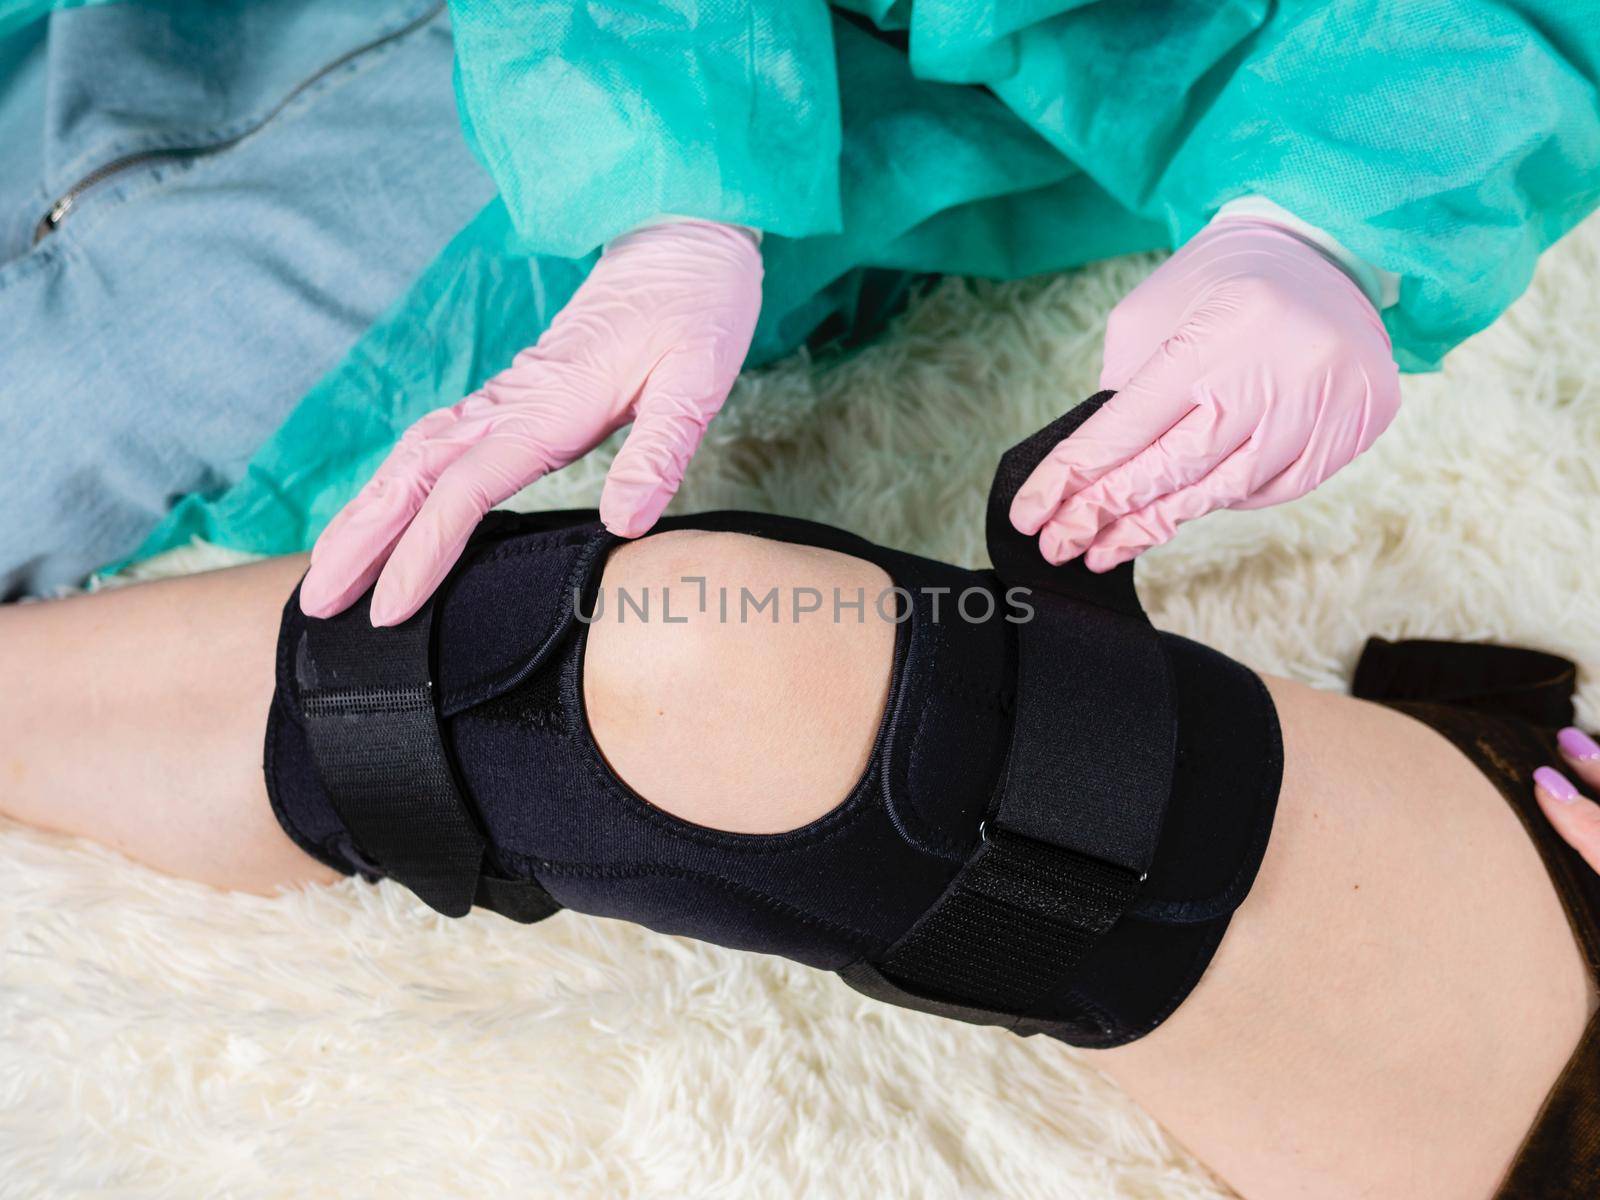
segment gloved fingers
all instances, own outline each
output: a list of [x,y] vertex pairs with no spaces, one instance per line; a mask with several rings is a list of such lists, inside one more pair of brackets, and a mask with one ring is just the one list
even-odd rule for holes
[[1314,426],[1301,451],[1284,464],[1262,465],[1262,481],[1245,496],[1231,503],[1229,507],[1241,510],[1265,508],[1299,498],[1307,494],[1349,462],[1357,452],[1346,440],[1319,437]]
[[442,473],[384,563],[371,603],[371,620],[375,626],[397,625],[412,616],[449,573],[484,514],[545,472],[542,461],[531,455],[522,438],[492,437],[472,445],[449,469]]
[[1337,463],[1328,466],[1325,448],[1309,445],[1302,457],[1272,477],[1249,495],[1231,503],[1229,507],[1244,511],[1271,507],[1305,496],[1350,460],[1342,455]]
[[308,616],[327,617],[344,610],[370,586],[409,521],[421,507],[438,477],[471,448],[472,440],[452,435],[459,430],[459,406],[430,413],[412,426],[372,478],[323,530],[312,550],[311,565],[301,588],[301,607]]
[[1142,363],[1146,361],[1154,350],[1142,342],[1124,341],[1112,342],[1109,332],[1103,348],[1102,368],[1099,378],[1099,389],[1121,391]]
[[[519,460],[517,472],[525,483],[586,453],[620,424],[620,406],[606,381],[573,364],[547,360],[535,350],[524,350],[512,365],[455,405],[426,415],[410,428],[376,474],[319,538],[302,591],[302,608],[308,615],[326,616],[343,610],[376,580],[400,538],[446,472],[479,445],[492,442],[506,446],[508,456]],[[416,596],[412,611],[428,593]]]
[[676,491],[711,417],[720,409],[733,380],[722,380],[720,372],[708,370],[694,357],[687,355],[664,361],[647,382],[641,394],[632,427],[608,472],[599,507],[601,520],[612,533],[629,538],[641,536],[653,526]]
[[336,544],[342,540],[343,532],[359,515],[377,505],[394,500],[402,490],[396,481],[411,478],[416,472],[417,461],[425,452],[424,448],[437,436],[458,423],[460,404],[430,412],[409,426],[378,468],[357,493],[334,517],[324,529],[311,550],[311,562],[316,563],[330,544]]
[[[301,609],[309,617],[328,617],[344,611],[357,601],[375,581],[404,531],[403,526],[375,553],[368,556],[368,561],[352,574],[335,575],[328,566],[312,563],[301,586]],[[305,595],[307,587],[313,590],[309,602]]]
[[1099,379],[1100,389],[1122,391],[1135,374],[1160,348],[1167,334],[1182,323],[1181,311],[1165,311],[1172,306],[1153,303],[1149,300],[1150,289],[1137,288],[1116,305],[1108,316],[1102,351],[1102,368]]
[[1257,416],[1248,406],[1222,403],[1210,395],[1142,452],[1064,502],[1039,533],[1041,554],[1052,563],[1062,563],[1084,551],[1102,528],[1200,480],[1250,438]]
[[1036,535],[1064,501],[1147,448],[1196,407],[1190,387],[1194,375],[1191,352],[1179,336],[1166,342],[1123,390],[1109,400],[1047,455],[1019,490],[1012,503],[1009,515],[1014,526],[1025,535]]
[[[1373,380],[1363,369],[1360,381],[1330,381],[1323,389],[1323,399],[1303,451],[1234,507],[1241,509],[1265,508],[1305,496],[1368,449],[1392,422],[1399,405],[1399,371],[1391,362],[1385,375]],[[1364,397],[1358,404],[1346,398],[1330,405],[1329,397],[1347,397],[1361,391]]]
[[1108,525],[1097,534],[1084,555],[1085,565],[1092,571],[1105,572],[1149,549],[1171,539],[1179,525],[1220,508],[1237,506],[1238,500],[1251,493],[1258,466],[1251,445],[1247,444],[1234,452],[1198,481]]

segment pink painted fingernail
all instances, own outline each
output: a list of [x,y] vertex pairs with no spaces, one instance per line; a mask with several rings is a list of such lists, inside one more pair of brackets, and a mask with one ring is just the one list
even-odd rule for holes
[[1564,775],[1549,766],[1541,766],[1533,772],[1534,783],[1560,804],[1570,804],[1579,798],[1579,793],[1576,788]]
[[1573,727],[1561,729],[1557,736],[1558,743],[1563,752],[1572,759],[1585,762],[1600,760],[1600,744],[1580,729]]

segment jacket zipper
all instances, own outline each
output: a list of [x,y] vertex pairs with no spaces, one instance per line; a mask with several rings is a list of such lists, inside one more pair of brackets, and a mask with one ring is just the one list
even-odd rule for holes
[[430,22],[446,7],[445,0],[440,0],[422,14],[405,25],[349,51],[305,77],[252,125],[233,137],[209,145],[151,150],[133,153],[103,163],[80,178],[54,201],[35,227],[33,241],[35,246],[59,227],[85,194],[106,180],[132,168],[156,161],[192,160],[209,156],[236,146],[261,130],[310,87],[359,56],[406,36]]

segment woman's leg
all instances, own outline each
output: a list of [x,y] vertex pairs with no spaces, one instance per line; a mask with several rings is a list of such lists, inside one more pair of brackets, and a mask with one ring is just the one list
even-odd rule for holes
[[1507,1166],[1583,1030],[1592,1003],[1587,973],[1550,879],[1518,819],[1485,776],[1436,732],[1392,710],[1280,680],[1268,680],[1284,731],[1285,772],[1271,843],[1257,880],[1200,984],[1171,1019],[1140,1042],[1097,1056],[1099,1065],[1245,1196],[1486,1198]]
[[[261,892],[336,876],[289,841],[271,812],[262,776],[263,728],[272,692],[280,611],[306,564],[298,556],[53,601],[0,607],[0,655],[13,686],[0,690],[0,813],[41,828],[93,838],[159,870],[229,889]],[[802,825],[838,804],[866,763],[887,690],[894,629],[868,606],[860,621],[724,622],[697,610],[684,575],[705,577],[735,593],[798,585],[874,595],[889,582],[877,567],[835,552],[727,534],[681,531],[632,542],[611,554],[602,581],[609,595],[681,590],[674,603],[684,623],[600,620],[590,630],[585,695],[597,739],[616,771],[661,806],[698,823],[745,832],[769,832]]]
[[162,871],[230,889],[265,892],[296,883],[332,881],[336,874],[307,856],[283,833],[269,806],[261,770],[264,723],[273,688],[279,611],[305,565],[302,558],[288,558],[51,601],[0,607],[0,652],[7,684],[0,692],[0,813],[44,829],[92,838]]
[[[773,833],[801,827],[838,805],[865,768],[887,696],[895,633],[869,600],[860,616],[833,623],[823,611],[795,620],[723,620],[713,603],[700,612],[695,586],[682,581],[698,576],[734,595],[809,587],[825,594],[878,596],[891,582],[877,566],[833,551],[726,533],[683,530],[641,539],[614,552],[607,565],[602,586],[614,598],[608,615],[591,628],[585,662],[585,697],[591,728],[612,769],[654,804],[697,824],[744,833]],[[621,620],[620,590],[661,597],[670,589],[683,624]]]
[[[1533,847],[1491,784],[1436,733],[1387,709],[1271,680],[1284,731],[1286,767],[1275,832],[1258,880],[1196,991],[1153,1035],[1099,1057],[1108,1071],[1247,1196],[1487,1196],[1576,1041],[1590,1005],[1586,976],[1560,907]],[[261,742],[279,610],[302,564],[288,560],[78,599],[0,611],[0,656],[17,682],[0,700],[7,770],[0,808],[34,824],[95,837],[165,870],[255,891],[328,876],[277,832],[260,783]],[[818,621],[790,625],[600,623],[591,630],[585,691],[600,743],[615,767],[646,797],[700,824],[764,831],[800,825],[833,805],[868,754],[888,675],[893,632],[882,624]],[[730,535],[685,533],[646,539],[612,555],[606,588],[675,584],[686,573],[753,587],[817,582],[820,571],[848,587],[882,585],[875,568],[843,556]],[[714,753],[684,756],[684,746],[714,746]]]

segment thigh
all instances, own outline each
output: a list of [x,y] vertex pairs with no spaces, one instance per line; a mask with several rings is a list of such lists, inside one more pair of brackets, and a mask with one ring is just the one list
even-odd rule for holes
[[0,814],[47,830],[92,838],[158,870],[224,888],[268,893],[287,885],[332,879],[334,873],[300,851],[279,828],[268,803],[261,767],[264,719],[273,690],[274,649],[281,607],[305,564],[302,558],[286,558],[45,602],[0,607],[0,660],[25,687],[0,691]]
[[1237,914],[1208,973],[1173,1019],[1142,1041],[1103,1056],[1107,1071],[1244,1195],[1482,1197],[1493,1191],[1582,1033],[1590,1008],[1589,981],[1561,903],[1536,849],[1494,785],[1450,743],[1431,729],[1390,709],[1270,680],[1284,730],[1285,774],[1273,836],[1255,887]]
[[[0,592],[37,591],[68,582],[133,549],[180,493],[217,491],[237,479],[253,451],[494,192],[461,136],[451,85],[452,44],[441,5],[423,0],[348,6],[281,0],[273,5],[216,5],[207,31],[180,14],[213,6],[131,5],[57,13],[50,26],[43,83],[50,117],[37,195],[76,195],[56,229],[0,267],[0,398],[9,416],[0,465],[18,484],[0,539]],[[102,80],[87,79],[99,51]]]

